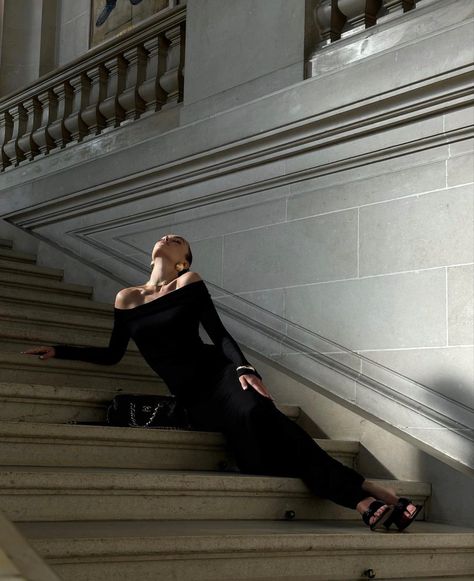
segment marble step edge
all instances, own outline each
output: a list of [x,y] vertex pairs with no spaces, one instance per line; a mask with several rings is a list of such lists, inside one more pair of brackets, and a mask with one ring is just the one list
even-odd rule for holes
[[[86,404],[91,406],[104,408],[114,396],[125,392],[121,389],[109,388],[92,388],[57,386],[48,384],[9,382],[0,382],[0,402],[16,402],[20,404],[71,405],[79,405]],[[40,422],[19,420],[3,421],[0,414],[0,431],[5,430],[8,424],[15,424],[19,430],[21,426],[33,425],[34,429],[41,430]],[[156,390],[153,395],[170,395],[169,389],[160,378],[156,375]],[[53,422],[46,425],[66,426],[69,428],[82,429],[96,426],[82,426]],[[138,386],[127,393],[140,394],[140,386]]]
[[[96,330],[87,330],[67,327],[65,322],[62,328],[56,326],[52,327],[49,323],[48,327],[36,328],[27,324],[18,324],[3,321],[0,333],[0,344],[4,353],[8,352],[13,353],[19,353],[35,346],[46,345],[64,344],[81,347],[106,347],[109,342],[111,334],[111,329],[104,330],[102,334],[98,336]],[[124,355],[125,361],[133,361],[137,358],[142,359],[142,356],[133,340],[131,340]]]
[[10,248],[4,247],[0,242],[0,257],[5,260],[22,262],[35,264],[37,260],[37,256],[36,255],[15,251]]
[[[301,528],[301,522],[295,521],[230,521],[210,520],[198,521],[168,521],[171,526],[167,528],[167,521],[160,521],[161,531],[156,534],[130,534],[130,523],[117,521],[42,523],[24,521],[16,524],[21,532],[30,539],[46,559],[101,556],[128,556],[155,555],[161,558],[182,555],[199,557],[202,553],[235,557],[239,555],[250,557],[258,554],[271,556],[280,553],[305,555],[319,553],[326,557],[340,553],[378,553],[382,551],[403,556],[408,552],[427,551],[431,554],[441,552],[453,552],[469,553],[472,561],[474,552],[474,531],[462,528],[423,522],[414,522],[408,534],[372,532],[359,523],[337,521],[324,523],[325,527],[321,528],[321,521],[305,521],[304,532],[293,533],[291,528]],[[210,531],[205,534],[193,534],[193,527],[202,529],[204,523]],[[108,534],[101,534],[101,526],[107,525]],[[135,521],[133,529],[140,528],[140,521]],[[149,523],[145,521],[141,527],[146,530]],[[234,524],[234,532],[228,531]]]
[[7,286],[11,288],[25,287],[34,288],[38,291],[42,291],[46,292],[55,291],[65,294],[75,295],[88,297],[92,297],[94,289],[90,286],[68,283],[62,281],[32,276],[28,274],[10,273],[0,271],[0,286]]
[[[36,493],[44,494],[48,491],[65,494],[100,494],[105,491],[108,495],[119,495],[123,493],[129,495],[148,495],[164,493],[173,496],[194,495],[198,493],[234,495],[241,493],[256,495],[261,494],[276,497],[316,498],[300,478],[210,471],[181,470],[97,468],[83,467],[74,468],[70,467],[2,466],[0,470],[0,495],[21,496]],[[394,488],[400,496],[408,496],[418,503],[423,503],[431,496],[431,484],[424,482],[381,479],[369,479],[381,485]]]
[[[0,352],[0,370],[30,371],[37,370],[43,373],[68,374],[72,371],[77,375],[90,375],[92,370],[97,377],[114,377],[119,376],[123,378],[131,378],[135,379],[138,377],[142,380],[155,380],[159,377],[142,359],[132,354],[125,353],[124,357],[118,364],[110,365],[99,364],[78,360],[72,360],[52,358],[45,360],[41,360],[37,357],[33,355],[10,352]],[[133,362],[129,361],[131,357]]]
[[34,264],[16,261],[0,256],[0,272],[5,273],[11,273],[23,275],[27,274],[29,276],[33,277],[51,279],[61,281],[64,276],[64,271],[61,269],[44,266],[39,265],[35,263]]
[[8,312],[16,313],[15,308],[28,308],[32,311],[32,315],[39,310],[44,309],[43,311],[56,309],[61,310],[65,313],[74,313],[75,311],[82,314],[86,312],[94,315],[112,319],[113,317],[113,304],[95,301],[88,297],[77,296],[65,294],[62,290],[62,287],[58,287],[57,291],[49,288],[47,294],[39,294],[36,290],[27,288],[2,285],[0,283],[0,299],[4,307],[3,311]]
[[[134,445],[196,448],[207,447],[214,447],[219,448],[225,445],[224,436],[219,432],[210,432],[194,430],[171,430],[156,428],[149,428],[62,424],[50,424],[43,422],[18,422],[0,421],[0,436],[2,445],[11,442],[62,445],[66,444],[73,445],[77,442],[81,445],[96,445],[119,446],[123,445],[130,446]],[[359,453],[360,444],[356,441],[346,440],[314,439],[328,453],[355,455]],[[283,404],[278,406],[284,413],[298,407]]]
[[63,314],[55,322],[47,317],[20,317],[20,315],[12,316],[12,313],[5,314],[0,311],[0,340],[7,341],[18,341],[22,340],[35,341],[63,342],[73,345],[83,345],[87,343],[80,340],[85,338],[88,345],[92,345],[91,341],[95,341],[100,346],[109,338],[112,331],[111,321],[100,321],[102,325],[95,323],[92,316],[89,326],[84,324],[85,315],[77,316],[77,321],[72,320],[69,316]]
[[366,537],[359,523],[360,532],[324,534],[286,535],[253,534],[249,531],[240,535],[215,534],[204,538],[169,535],[157,538],[83,539],[34,539],[33,546],[58,573],[63,573],[69,581],[91,579],[135,581],[140,578],[164,581],[285,581],[344,581],[367,578],[362,572],[370,568],[377,570],[377,578],[395,581],[444,581],[457,579],[467,581],[472,581],[473,557],[469,552],[470,540],[461,535],[416,535],[416,540],[409,541],[410,535],[391,534]]

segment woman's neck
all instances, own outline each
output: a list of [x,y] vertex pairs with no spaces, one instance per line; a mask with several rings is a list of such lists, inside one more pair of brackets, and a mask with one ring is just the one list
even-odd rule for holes
[[174,267],[171,267],[165,263],[156,261],[153,268],[150,278],[145,285],[146,286],[157,288],[160,288],[169,284],[178,277],[178,273]]

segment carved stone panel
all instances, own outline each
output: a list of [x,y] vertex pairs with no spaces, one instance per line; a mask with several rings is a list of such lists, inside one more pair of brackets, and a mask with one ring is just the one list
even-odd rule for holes
[[[92,0],[91,18],[92,20],[90,28],[91,32],[90,47],[94,46],[131,30],[138,24],[147,18],[155,14],[179,3],[177,0],[143,0],[137,4],[133,3],[129,0]],[[108,13],[104,14],[105,21],[97,27],[97,21],[107,4],[109,6]]]

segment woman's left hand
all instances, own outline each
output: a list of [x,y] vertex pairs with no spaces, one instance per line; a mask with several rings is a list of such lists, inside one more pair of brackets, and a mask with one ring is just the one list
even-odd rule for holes
[[249,386],[254,388],[257,392],[266,397],[274,401],[273,397],[271,396],[266,387],[263,383],[256,375],[252,374],[244,374],[239,377],[239,380],[243,389],[246,390]]

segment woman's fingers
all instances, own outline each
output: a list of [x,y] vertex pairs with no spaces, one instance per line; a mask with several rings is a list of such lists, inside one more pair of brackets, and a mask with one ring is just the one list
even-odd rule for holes
[[45,360],[55,356],[55,351],[53,347],[45,346],[42,346],[33,348],[24,351],[19,352],[23,354],[39,356],[39,359]]
[[241,383],[244,390],[250,386],[254,388],[257,392],[266,397],[273,400],[273,398],[266,388],[261,380],[256,376],[252,374],[247,374],[240,376]]

